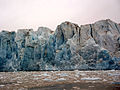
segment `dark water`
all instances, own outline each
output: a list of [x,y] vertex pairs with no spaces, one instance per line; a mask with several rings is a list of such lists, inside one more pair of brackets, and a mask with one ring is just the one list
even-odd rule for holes
[[30,88],[29,90],[120,90],[120,86],[119,82],[117,83],[108,84],[96,83],[80,83],[66,84],[55,85],[53,86],[39,87]]

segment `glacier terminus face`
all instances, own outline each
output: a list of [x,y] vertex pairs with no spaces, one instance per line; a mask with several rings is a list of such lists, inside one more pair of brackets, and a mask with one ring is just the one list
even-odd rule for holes
[[21,29],[16,32],[14,32],[4,31],[0,32],[0,71],[19,71],[50,70],[77,70],[75,69],[84,70],[101,70],[116,69],[120,70],[120,25],[108,19],[105,20],[101,20],[96,22],[92,24],[83,25],[79,26],[76,24],[67,21],[62,23],[58,25],[55,31],[50,30],[49,28],[43,27],[39,27],[37,31],[33,31],[32,29]]

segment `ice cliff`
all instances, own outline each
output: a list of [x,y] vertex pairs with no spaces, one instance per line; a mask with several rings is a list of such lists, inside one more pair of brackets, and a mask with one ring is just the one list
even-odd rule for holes
[[67,21],[62,23],[63,24],[58,25],[55,31],[50,30],[49,28],[43,27],[39,27],[37,31],[33,31],[32,29],[21,29],[16,32],[12,32],[4,31],[0,32],[0,71],[18,71],[39,70],[73,70],[77,69],[84,70],[97,70],[116,69],[120,69],[120,25],[108,19],[104,20],[101,20],[96,22],[92,24],[83,25],[79,26],[76,24]]

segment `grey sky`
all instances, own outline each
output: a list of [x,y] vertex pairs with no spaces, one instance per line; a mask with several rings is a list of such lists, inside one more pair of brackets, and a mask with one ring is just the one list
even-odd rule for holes
[[120,22],[120,0],[0,0],[0,31],[3,30],[10,30],[8,31],[14,30],[26,28],[32,28],[36,31],[38,27],[43,26],[47,27],[53,30],[55,30],[57,25],[65,21],[71,21],[71,22],[79,24],[79,25],[84,24],[92,23],[98,20],[110,18],[112,20],[116,22]]

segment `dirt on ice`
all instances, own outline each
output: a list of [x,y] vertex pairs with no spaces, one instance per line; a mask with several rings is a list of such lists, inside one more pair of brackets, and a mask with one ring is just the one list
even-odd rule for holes
[[0,90],[120,90],[120,72],[119,70],[115,70],[99,71],[80,71],[76,70],[74,71],[41,71],[23,72],[0,72]]

